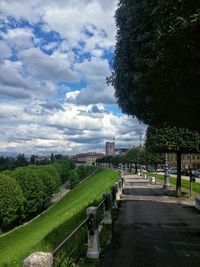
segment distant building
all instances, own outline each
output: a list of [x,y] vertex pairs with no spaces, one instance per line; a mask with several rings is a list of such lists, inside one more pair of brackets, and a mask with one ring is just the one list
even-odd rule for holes
[[114,156],[115,152],[114,154],[115,148],[115,143],[113,142],[106,142],[106,156]]
[[105,156],[103,153],[89,152],[87,153],[85,153],[77,154],[73,157],[74,161],[78,164],[95,165],[96,164],[96,160]]
[[[42,156],[34,155],[34,163],[46,163],[51,161],[51,156]],[[33,163],[33,158],[32,161]]]
[[[182,169],[187,169],[189,168],[196,169],[200,168],[200,154],[182,154],[181,159],[181,165]],[[173,154],[169,154],[168,159],[170,168],[176,166],[177,162],[176,161],[176,155],[174,152]]]
[[118,155],[122,156],[126,154],[127,153],[129,149],[127,148],[115,148],[114,151],[114,155]]

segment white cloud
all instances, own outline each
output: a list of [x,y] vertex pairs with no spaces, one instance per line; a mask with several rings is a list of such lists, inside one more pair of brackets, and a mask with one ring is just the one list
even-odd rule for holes
[[9,30],[5,33],[1,33],[2,38],[7,41],[7,42],[11,47],[19,49],[24,49],[29,48],[33,46],[32,37],[33,39],[33,34],[31,29],[27,28],[16,28],[12,29],[7,29]]
[[[54,152],[68,154],[77,153],[81,151],[100,151],[104,152],[105,142],[115,137],[116,145],[126,147],[139,144],[139,134],[143,135],[146,128],[144,125],[138,125],[137,120],[122,114],[120,117],[106,111],[102,105],[92,106],[78,106],[71,104],[63,104],[62,110],[56,109],[53,114],[41,112],[37,112],[37,107],[40,108],[42,103],[36,102],[28,105],[12,103],[1,103],[2,112],[7,118],[2,118],[1,131],[2,151],[24,152],[29,154],[36,153],[49,153]],[[27,113],[26,110],[30,106],[35,106],[35,112]],[[102,115],[99,117],[94,115],[98,114]]]
[[75,69],[77,69],[83,77],[88,83],[87,87],[78,92],[79,91],[72,92],[72,96],[71,97],[71,93],[67,93],[66,96],[66,100],[69,101],[82,105],[81,104],[89,105],[87,104],[96,104],[100,103],[107,104],[111,104],[116,103],[116,101],[114,95],[114,90],[111,86],[107,86],[106,81],[106,76],[107,78],[110,74],[110,70],[109,65],[107,60],[102,59],[94,57],[90,60],[86,60],[79,64],[75,64]]
[[23,97],[21,98],[26,98],[34,96],[41,97],[54,91],[55,87],[52,82],[43,80],[36,80],[34,79],[30,76],[24,75],[24,68],[23,64],[19,61],[15,61],[15,62],[8,60],[4,60],[4,61],[0,63],[0,94],[6,95],[18,98]]
[[31,23],[36,23],[42,19],[46,23],[45,30],[53,30],[60,33],[64,38],[66,38],[70,47],[76,46],[80,40],[85,39],[87,40],[86,36],[82,35],[82,31],[84,27],[86,27],[92,23],[98,30],[102,29],[106,30],[107,37],[106,38],[109,42],[109,46],[114,45],[115,31],[115,26],[113,18],[116,6],[117,0],[104,1],[106,0],[95,0],[91,1],[85,0],[71,0],[67,1],[63,0],[45,0],[41,1],[37,0],[28,0],[30,1],[22,0],[15,1],[17,0],[3,1],[0,2],[0,9],[2,13],[8,16],[14,16],[17,20],[22,19],[27,19]]
[[1,41],[0,42],[0,59],[2,59],[9,58],[12,54],[12,52],[10,48],[6,43],[7,42]]
[[136,120],[124,115],[116,115],[106,110],[105,104],[115,103],[114,91],[112,87],[106,85],[106,79],[111,73],[108,59],[102,59],[109,51],[113,51],[115,40],[115,25],[113,17],[117,0],[42,0],[17,0],[0,0],[1,17],[4,21],[6,26],[1,33],[0,50],[2,57],[0,65],[0,96],[1,109],[0,114],[0,144],[2,152],[24,152],[28,154],[38,153],[43,154],[57,153],[70,154],[87,151],[104,151],[105,142],[115,137],[117,145],[126,147],[132,144],[139,144],[139,134],[145,132],[145,127],[138,124]]
[[70,68],[70,60],[68,60],[68,56],[67,54],[63,55],[60,53],[55,53],[51,55],[46,54],[43,52],[38,48],[32,48],[25,50],[21,51],[19,55],[20,55],[21,59],[26,66],[30,74],[39,79],[47,79],[52,80],[57,82],[60,81],[73,82],[77,80],[77,75]]

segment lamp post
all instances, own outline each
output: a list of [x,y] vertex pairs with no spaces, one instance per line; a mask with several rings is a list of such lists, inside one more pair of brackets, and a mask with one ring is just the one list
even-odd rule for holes
[[165,155],[165,170],[164,179],[164,183],[163,188],[166,189],[170,189],[171,187],[169,182],[169,178],[170,174],[169,176],[168,161],[168,156],[166,152]]

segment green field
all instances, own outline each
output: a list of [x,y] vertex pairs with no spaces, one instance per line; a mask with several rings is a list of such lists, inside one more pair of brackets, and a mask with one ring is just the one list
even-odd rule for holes
[[[24,258],[34,251],[51,250],[53,249],[52,245],[48,241],[48,236],[52,238],[51,233],[56,231],[59,227],[63,229],[62,225],[68,221],[70,225],[69,227],[72,228],[76,227],[75,223],[79,223],[81,216],[76,216],[80,213],[84,214],[83,211],[88,205],[94,201],[102,198],[102,194],[110,189],[110,187],[119,179],[119,174],[109,169],[101,169],[91,176],[71,191],[68,194],[39,217],[26,225],[11,232],[4,236],[0,236],[0,266],[22,266],[22,262]],[[66,233],[62,233],[64,240]],[[72,218],[76,218],[75,222]],[[66,232],[70,231],[66,228]]]
[[[200,183],[194,182],[192,184],[192,188],[193,192],[199,193],[200,195]],[[182,178],[181,183],[181,187],[186,189],[189,190],[190,188],[190,182],[186,180],[183,180]],[[176,178],[174,177],[170,177],[169,179],[170,183],[176,185]],[[157,179],[164,180],[164,176],[162,175],[158,175],[157,173],[156,177]],[[156,173],[152,174],[155,175],[155,174]]]

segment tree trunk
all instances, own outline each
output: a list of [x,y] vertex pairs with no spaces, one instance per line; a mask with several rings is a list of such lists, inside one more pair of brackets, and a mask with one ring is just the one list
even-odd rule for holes
[[137,168],[138,170],[137,166],[137,163],[135,163],[135,174],[137,174]]
[[181,195],[181,152],[177,152],[177,174],[176,189],[176,197],[180,197]]

